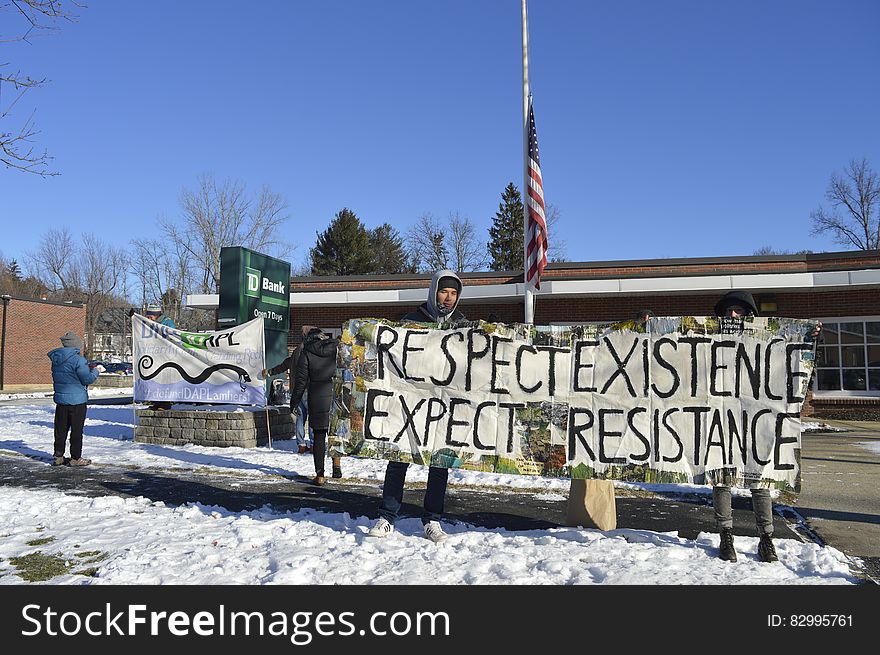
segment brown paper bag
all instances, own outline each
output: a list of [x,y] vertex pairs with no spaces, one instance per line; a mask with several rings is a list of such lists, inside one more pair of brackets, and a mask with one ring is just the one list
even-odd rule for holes
[[566,525],[571,526],[579,526],[587,528],[596,528],[603,531],[613,530],[617,527],[616,512],[616,507],[613,482],[609,480],[595,480],[571,479]]

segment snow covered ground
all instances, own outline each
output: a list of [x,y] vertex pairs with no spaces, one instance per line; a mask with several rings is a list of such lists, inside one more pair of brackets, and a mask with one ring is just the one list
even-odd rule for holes
[[[717,559],[718,535],[704,532],[692,541],[675,534],[623,529],[606,532],[574,528],[514,532],[463,525],[444,525],[451,538],[439,545],[424,539],[419,519],[400,519],[395,533],[384,541],[365,537],[370,521],[367,517],[307,510],[284,514],[267,508],[242,513],[195,504],[177,508],[143,498],[91,498],[50,489],[0,488],[0,585],[25,584],[10,559],[39,551],[67,563],[65,572],[51,579],[51,584],[366,584],[521,585],[670,584],[721,585],[782,584],[856,584],[845,555],[835,549],[789,539],[776,539],[780,563],[766,564],[756,559],[757,538],[736,536],[739,562],[732,564]],[[274,442],[272,449],[155,446],[133,442],[134,410],[133,405],[90,405],[85,430],[84,455],[95,462],[166,471],[206,469],[269,480],[296,474],[313,475],[312,455],[299,455],[290,441]],[[0,403],[0,451],[48,458],[52,453],[54,405],[41,399],[30,403]],[[569,481],[452,470],[449,484],[529,489],[536,493],[566,497]],[[386,463],[377,460],[345,458],[345,476],[381,483]],[[662,489],[709,493],[707,488],[690,485],[664,485]],[[407,481],[426,481],[427,469],[413,465]],[[126,390],[98,390],[90,395],[117,395]],[[652,485],[618,484],[651,490]]]

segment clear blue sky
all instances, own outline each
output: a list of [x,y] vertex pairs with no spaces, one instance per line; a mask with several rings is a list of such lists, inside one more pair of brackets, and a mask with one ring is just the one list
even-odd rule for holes
[[[425,211],[445,219],[451,211],[471,218],[485,233],[507,183],[522,179],[520,2],[516,0],[349,0],[247,2],[224,0],[88,0],[78,22],[27,45],[1,45],[0,60],[51,83],[26,95],[17,115],[35,108],[39,147],[48,149],[61,176],[48,179],[0,169],[0,253],[21,262],[48,228],[66,225],[76,234],[88,230],[117,245],[156,234],[157,216],[177,217],[179,190],[194,187],[200,173],[239,179],[255,193],[264,183],[286,198],[290,215],[286,237],[300,247],[289,259],[298,264],[336,212],[349,206],[370,228],[387,221],[403,232]],[[880,86],[878,82],[880,2],[865,0],[622,1],[530,0],[531,73],[546,199],[561,211],[558,232],[572,261],[753,254],[756,248],[841,250],[828,239],[810,236],[809,213],[821,203],[831,174],[863,156],[880,169]]]

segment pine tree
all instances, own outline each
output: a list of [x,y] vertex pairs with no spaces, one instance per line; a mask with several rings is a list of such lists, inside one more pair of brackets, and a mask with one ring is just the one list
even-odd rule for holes
[[445,234],[441,231],[433,232],[428,235],[428,239],[431,247],[426,262],[428,269],[434,271],[448,269],[449,252],[445,242]]
[[369,232],[371,248],[374,260],[371,272],[382,274],[411,273],[415,272],[415,268],[407,254],[401,237],[396,229],[387,222]]
[[316,244],[310,252],[312,275],[363,275],[372,272],[374,259],[370,243],[370,234],[356,215],[349,209],[343,208],[334,218],[326,230],[318,235]]
[[494,271],[510,271],[523,270],[523,221],[524,213],[520,192],[512,182],[507,185],[502,195],[502,201],[494,218],[492,226],[489,230],[490,240],[488,244],[488,250],[491,258],[490,269]]
[[12,276],[15,280],[20,281],[22,280],[22,272],[20,267],[15,259],[12,259],[7,266],[7,270],[8,274]]

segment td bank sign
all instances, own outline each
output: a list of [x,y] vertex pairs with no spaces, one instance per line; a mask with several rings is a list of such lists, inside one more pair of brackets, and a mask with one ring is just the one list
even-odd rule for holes
[[264,318],[266,330],[277,330],[287,332],[289,328],[289,294],[290,264],[286,262],[240,247],[221,248],[220,312],[218,318],[219,327],[223,328],[235,324],[240,324],[256,318]]
[[[284,282],[280,281],[273,281],[266,277],[262,276],[262,272],[258,270],[246,267],[245,272],[246,285],[245,294],[249,296],[259,298],[266,291],[276,294],[284,294],[286,286]],[[269,302],[273,301],[270,295]]]

